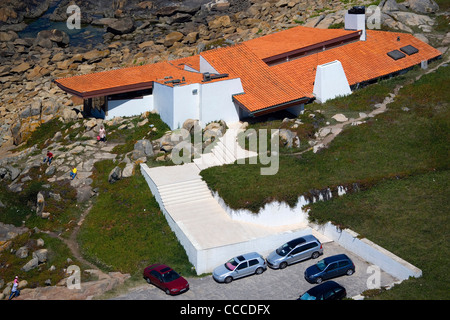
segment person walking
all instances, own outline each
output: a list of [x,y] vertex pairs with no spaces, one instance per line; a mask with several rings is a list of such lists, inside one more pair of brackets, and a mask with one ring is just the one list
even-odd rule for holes
[[70,177],[72,181],[76,176],[77,174],[77,170],[75,166],[70,173]]
[[102,142],[106,142],[106,131],[104,127],[105,126],[101,126],[100,131],[99,129],[99,133],[100,141]]
[[10,300],[15,297],[20,295],[20,290],[18,288],[19,283],[18,278],[18,276],[16,276],[14,280],[12,290],[11,288],[11,293],[9,297],[9,301]]
[[50,167],[53,158],[53,154],[49,151],[47,153],[47,162]]

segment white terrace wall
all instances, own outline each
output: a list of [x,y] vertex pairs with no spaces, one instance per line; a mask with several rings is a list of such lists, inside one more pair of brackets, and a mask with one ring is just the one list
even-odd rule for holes
[[152,111],[154,106],[153,101],[153,95],[148,95],[141,98],[134,99],[118,100],[108,100],[108,112],[104,119],[109,120],[115,117],[123,117],[136,116],[147,111]]
[[183,226],[176,223],[175,222],[168,213],[164,206],[157,187],[153,181],[143,168],[146,164],[141,164],[141,172],[145,179],[151,191],[159,205],[161,210],[163,213],[169,226],[176,236],[178,240],[184,248],[191,264],[197,268],[197,250],[186,235],[187,233],[183,231]]

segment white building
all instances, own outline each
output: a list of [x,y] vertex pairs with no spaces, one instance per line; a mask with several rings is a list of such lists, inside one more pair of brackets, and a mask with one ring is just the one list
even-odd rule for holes
[[[180,128],[186,119],[198,119],[203,126],[209,122],[222,119],[228,122],[234,122],[246,117],[255,117],[284,109],[298,115],[304,105],[316,99],[321,102],[351,93],[351,89],[365,83],[373,82],[380,78],[395,75],[414,66],[441,56],[441,52],[409,34],[369,30],[365,30],[363,8],[352,8],[346,15],[345,29],[317,29],[300,26],[227,47],[206,51],[192,57],[59,79],[54,82],[62,89],[84,100],[84,112],[108,119],[118,116],[132,116],[147,111],[156,110],[171,129]],[[98,110],[92,106],[100,106]]]

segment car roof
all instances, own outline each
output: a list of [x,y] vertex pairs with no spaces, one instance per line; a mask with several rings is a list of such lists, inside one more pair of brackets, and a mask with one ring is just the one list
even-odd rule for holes
[[298,245],[306,242],[315,241],[319,241],[317,238],[312,235],[306,235],[292,240],[287,243],[292,247],[294,247]]
[[148,267],[148,269],[157,271],[162,274],[163,273],[165,273],[173,269],[168,266],[163,264],[156,263],[158,264],[154,264]]
[[328,290],[332,288],[342,287],[342,286],[334,281],[330,280],[325,282],[324,282],[308,290],[307,293],[311,295],[314,295],[324,291],[324,290]]
[[259,253],[255,252],[251,252],[249,253],[243,254],[236,257],[239,261],[247,260],[260,257],[262,256]]
[[340,254],[332,256],[331,256],[324,258],[325,263],[328,264],[336,261],[343,260],[350,260],[350,258],[345,254]]

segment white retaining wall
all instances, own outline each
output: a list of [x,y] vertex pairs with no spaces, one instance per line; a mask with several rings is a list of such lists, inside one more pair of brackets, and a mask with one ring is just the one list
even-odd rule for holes
[[309,203],[304,197],[300,197],[296,206],[292,208],[286,203],[274,201],[274,202],[267,204],[257,213],[253,213],[249,210],[244,209],[236,210],[229,208],[222,198],[215,192],[213,192],[213,196],[223,209],[227,212],[231,219],[238,221],[254,223],[266,226],[276,227],[277,226],[298,224],[299,223],[308,223],[308,216],[306,211],[302,209],[303,206]]
[[422,277],[422,271],[418,268],[369,240],[364,238],[360,239],[357,233],[349,229],[342,230],[329,222],[322,225],[314,225],[313,228],[317,231],[336,242],[344,248],[359,256],[368,262],[376,265],[389,274],[400,280],[405,280],[411,277]]
[[[421,277],[422,271],[416,267],[387,250],[367,239],[359,237],[357,233],[349,229],[341,230],[330,222],[320,225],[308,223],[308,211],[302,208],[310,202],[300,195],[296,206],[292,208],[285,203],[273,202],[265,205],[257,214],[245,209],[237,210],[230,209],[219,195],[214,191],[214,197],[229,215],[232,219],[242,221],[255,223],[270,226],[276,226],[288,224],[303,223],[309,224],[312,228],[326,237],[334,241],[347,250],[359,256],[368,262],[378,266],[383,270],[399,280],[404,280],[410,277]],[[346,191],[344,187],[338,187],[338,196],[344,195]],[[324,197],[314,198],[313,202],[322,201]],[[328,190],[328,197],[331,197],[331,190]]]

